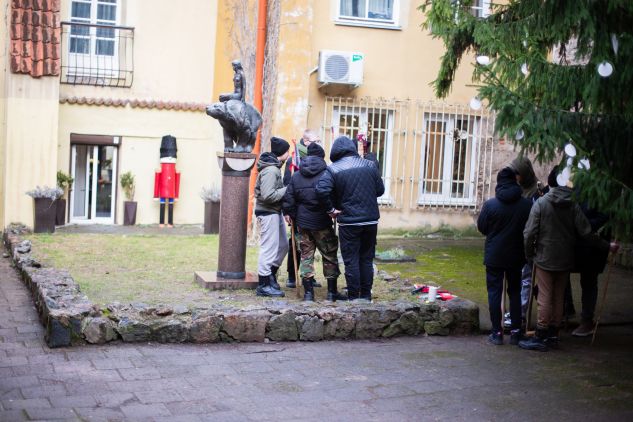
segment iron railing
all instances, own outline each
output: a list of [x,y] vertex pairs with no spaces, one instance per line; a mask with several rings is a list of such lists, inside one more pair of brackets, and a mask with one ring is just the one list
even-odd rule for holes
[[133,81],[133,54],[134,28],[130,27],[72,22],[62,22],[62,42],[61,83],[79,85],[86,85],[130,88]]
[[492,164],[494,149],[494,114],[486,109],[474,110],[465,105],[426,101],[340,97],[326,97],[321,133],[325,149],[329,151],[333,141],[339,135],[355,137],[360,133],[367,134],[368,150],[376,155],[386,190],[379,202],[382,206],[417,209],[430,208],[448,208],[475,211],[490,193]]

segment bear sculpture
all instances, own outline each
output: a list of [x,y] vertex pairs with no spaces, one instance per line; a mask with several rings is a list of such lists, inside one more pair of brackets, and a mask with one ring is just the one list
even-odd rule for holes
[[256,140],[257,132],[262,123],[262,118],[260,113],[251,105],[242,101],[232,99],[227,101],[215,103],[206,107],[206,113],[210,116],[218,120],[223,129],[224,145],[224,151],[229,152],[250,153],[254,146]]

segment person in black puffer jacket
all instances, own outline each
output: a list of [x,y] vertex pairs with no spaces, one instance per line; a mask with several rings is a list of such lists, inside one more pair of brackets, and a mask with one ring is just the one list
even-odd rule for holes
[[337,292],[337,279],[340,274],[337,257],[338,247],[338,239],[334,231],[332,219],[328,214],[326,208],[321,204],[316,195],[315,186],[327,166],[324,160],[325,154],[324,150],[316,143],[311,143],[307,148],[307,156],[303,160],[299,171],[294,173],[288,185],[283,201],[283,208],[284,214],[292,219],[298,227],[301,258],[300,273],[305,292],[304,301],[314,301],[314,295],[313,288],[315,283],[314,262],[314,255],[317,247],[323,258],[323,273],[327,280],[328,290],[327,300],[333,301],[348,299]]
[[498,172],[495,197],[486,201],[483,206],[477,221],[478,230],[486,236],[484,262],[486,269],[486,281],[488,293],[489,309],[492,326],[492,332],[489,338],[490,342],[497,345],[503,344],[503,338],[501,304],[503,294],[503,279],[507,278],[507,291],[510,298],[511,332],[511,344],[517,345],[521,338],[521,270],[525,262],[525,257],[523,241],[523,230],[528,219],[532,203],[529,199],[522,197],[522,190],[516,179],[516,175],[513,169],[507,167]]
[[331,164],[323,173],[316,186],[316,192],[319,199],[325,206],[331,217],[336,218],[339,226],[340,245],[345,267],[345,274],[350,300],[359,299],[371,300],[371,290],[373,283],[373,269],[378,221],[380,217],[377,198],[384,194],[385,188],[379,170],[373,162],[362,158],[358,155],[356,142],[345,136],[341,136],[335,140],[330,153]]

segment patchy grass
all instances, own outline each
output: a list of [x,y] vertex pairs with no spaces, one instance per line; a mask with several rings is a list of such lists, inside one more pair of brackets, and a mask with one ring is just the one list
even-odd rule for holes
[[452,239],[454,240],[476,238],[483,238],[474,224],[463,228],[457,228],[444,224],[439,227],[433,227],[429,225],[411,229],[401,229],[385,230],[380,232],[380,237],[385,238],[415,238],[438,239]]
[[[220,302],[228,305],[239,306],[261,304],[265,299],[256,297],[252,290],[220,291],[208,291],[199,287],[193,280],[194,271],[207,271],[217,269],[218,235],[194,235],[188,236],[97,234],[58,234],[31,235],[35,255],[43,264],[67,269],[91,300],[102,305],[116,301],[124,303],[141,302],[152,304],[184,304],[190,306],[202,306]],[[407,300],[416,301],[417,297],[409,293],[413,283],[432,282],[460,296],[485,304],[484,268],[482,264],[483,242],[478,240],[432,240],[416,237],[381,238],[378,242],[378,251],[398,249],[418,260],[411,263],[378,263],[378,268],[390,274],[399,274],[399,278],[389,281],[375,277],[373,293],[376,300]],[[253,271],[257,268],[257,247],[248,247],[245,269]],[[286,300],[296,301],[295,290],[284,287],[287,276],[284,263],[279,272],[279,280],[286,293]],[[322,275],[320,258],[317,254],[315,261],[317,277],[325,287],[316,290],[318,300],[322,300],[326,293],[326,284]],[[344,286],[344,275],[339,280],[339,287]]]

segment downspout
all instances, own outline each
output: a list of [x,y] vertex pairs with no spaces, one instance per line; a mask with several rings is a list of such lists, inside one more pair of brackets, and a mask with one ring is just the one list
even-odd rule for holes
[[[266,37],[267,0],[259,0],[257,33],[256,44],[256,65],[255,74],[254,97],[254,106],[263,116],[263,73],[265,53]],[[254,189],[258,173],[256,165],[251,173],[249,187],[248,215],[247,226],[249,231],[252,230],[253,201],[254,197]],[[252,151],[253,154],[259,155],[261,148],[261,128],[257,134],[256,141]]]

